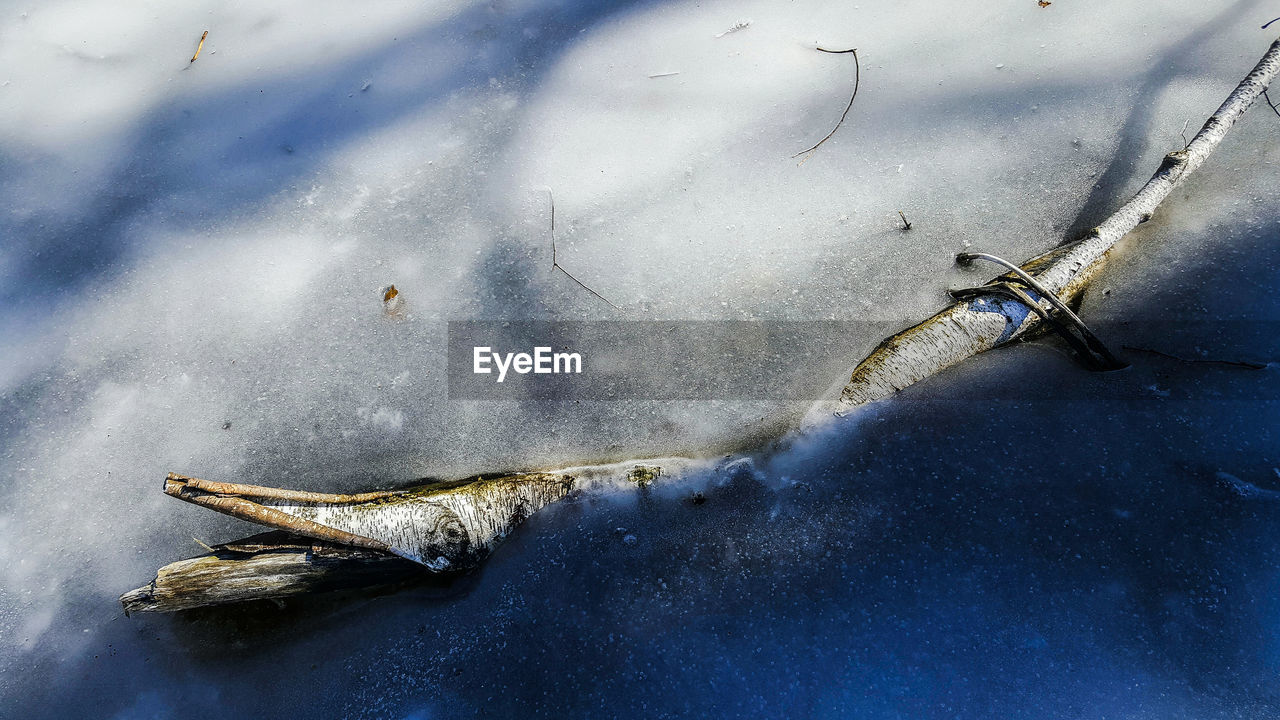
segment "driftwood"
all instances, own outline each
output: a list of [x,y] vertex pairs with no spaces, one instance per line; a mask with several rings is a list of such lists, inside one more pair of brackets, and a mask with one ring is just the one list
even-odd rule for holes
[[391,584],[417,578],[429,573],[423,566],[387,553],[316,541],[279,530],[212,547],[210,553],[164,566],[150,584],[125,593],[120,599],[126,613],[145,611],[176,611],[251,600],[276,600],[293,595]]
[[[644,487],[662,475],[681,471],[690,461],[668,460],[475,477],[464,481],[428,484],[407,490],[345,495],[321,494],[206,481],[178,475],[166,477],[165,492],[180,499],[274,528],[279,532],[214,547],[209,554],[164,566],[150,584],[121,596],[126,611],[169,611],[257,599],[274,599],[322,590],[388,583],[426,573],[456,573],[474,567],[518,524],[538,509],[602,481]],[[1040,328],[1055,304],[1046,293],[1068,303],[1078,298],[1121,237],[1150,218],[1164,198],[1208,157],[1238,118],[1257,100],[1280,69],[1279,39],[1184,148],[1167,155],[1154,175],[1126,205],[1080,240],[1029,261],[1020,268],[1035,281],[1025,282],[1015,273],[1003,275],[921,323],[885,340],[857,366],[834,406],[821,406],[838,414],[885,397],[980,352],[1023,338]],[[818,411],[807,422],[826,414]]]

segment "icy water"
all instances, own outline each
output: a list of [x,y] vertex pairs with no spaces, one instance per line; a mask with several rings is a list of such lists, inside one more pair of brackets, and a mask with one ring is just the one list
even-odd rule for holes
[[[807,408],[786,402],[451,402],[443,368],[447,320],[831,320],[868,326],[810,372],[834,382],[882,336],[871,327],[907,327],[943,306],[946,288],[979,283],[995,272],[957,272],[951,257],[966,246],[1022,261],[1098,223],[1207,117],[1274,38],[1266,3],[896,3],[378,3],[355,17],[343,2],[174,8],[83,1],[10,9],[0,28],[0,580],[0,717],[198,717],[747,716],[909,718],[1280,718],[1280,378],[1280,116],[1256,106],[1193,179],[1119,249],[1079,312],[1133,366],[1117,373],[1088,374],[1052,339],[991,352],[807,437],[781,436]],[[631,492],[591,494],[538,512],[478,571],[455,581],[179,614],[122,616],[116,598],[168,563],[255,529],[161,495],[165,472],[332,492],[503,468],[696,453],[726,458],[720,469]],[[829,131],[852,90],[849,56],[814,53],[815,46],[859,47],[862,85],[847,123],[804,164],[789,157]],[[550,265],[548,189],[555,193],[559,262],[619,306],[603,304]],[[382,288],[399,287],[403,309],[385,313]],[[197,63],[187,62],[204,28],[211,31]]]
[[[446,587],[419,586],[375,597],[363,595],[161,617],[117,618],[93,629],[77,657],[41,657],[7,678],[9,716],[215,717],[307,715],[319,717],[600,716],[1019,717],[1280,717],[1279,500],[1243,492],[1219,472],[1276,492],[1276,371],[1186,367],[1133,355],[1134,367],[1117,375],[1088,376],[1055,351],[1022,347],[995,354],[832,432],[720,473],[642,494],[570,503],[539,513],[476,574]],[[1240,352],[1280,351],[1271,337],[1237,337]],[[1195,352],[1166,334],[1164,350]]]
[[[659,716],[771,716],[914,718],[1280,717],[1280,580],[1276,370],[1184,363],[1128,351],[1131,369],[1094,375],[1077,368],[1053,342],[993,352],[829,430],[711,474],[631,495],[607,495],[553,507],[533,517],[478,573],[446,586],[421,585],[375,596],[363,594],[164,616],[117,617],[92,629],[74,658],[29,651],[30,663],[7,676],[6,714],[15,717],[259,717]],[[1210,345],[1212,357],[1263,362],[1280,354],[1274,321],[1251,316],[1250,298],[1276,281],[1280,226],[1228,237],[1222,247],[1249,247],[1255,263],[1224,271],[1235,253],[1211,251],[1203,267],[1178,274],[1181,282],[1209,289],[1198,295],[1152,288],[1149,298],[1123,309],[1133,323],[1101,326],[1109,340],[1151,346],[1188,359]],[[1243,310],[1218,316],[1197,311],[1204,302]],[[1171,311],[1197,320],[1178,327],[1158,322]]]

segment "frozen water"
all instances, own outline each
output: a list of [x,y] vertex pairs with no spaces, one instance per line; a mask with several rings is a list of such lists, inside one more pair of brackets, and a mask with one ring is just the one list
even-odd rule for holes
[[[165,472],[318,490],[360,489],[422,477],[658,455],[727,452],[782,433],[804,404],[623,402],[568,406],[450,402],[444,388],[447,319],[867,319],[907,326],[940,308],[946,288],[987,278],[952,270],[951,255],[965,246],[1021,260],[1086,231],[1133,190],[1216,106],[1273,39],[1265,2],[1071,3],[568,2],[179,4],[81,2],[8,5],[0,21],[0,334],[0,714],[24,716],[454,716],[478,712],[585,715],[605,703],[622,711],[892,717],[1277,716],[1276,504],[1222,485],[1219,471],[1266,493],[1276,490],[1276,373],[1183,362],[1133,351],[1125,374],[1084,375],[1049,342],[992,353],[821,434],[640,497],[604,495],[539,514],[476,576],[449,587],[176,618],[119,618],[115,598],[165,563],[253,529],[161,496]],[[1192,359],[1275,361],[1280,117],[1254,108],[1205,167],[1121,249],[1081,312],[1108,340]],[[830,131],[852,90],[852,57],[813,51],[858,46],[862,86],[844,126],[804,162],[790,157]],[[621,308],[611,308],[550,267],[548,188],[555,196],[559,263]],[[837,377],[881,338],[869,330],[818,372]],[[380,291],[394,282],[404,306],[386,314]],[[203,29],[211,31],[198,62],[187,62]]]

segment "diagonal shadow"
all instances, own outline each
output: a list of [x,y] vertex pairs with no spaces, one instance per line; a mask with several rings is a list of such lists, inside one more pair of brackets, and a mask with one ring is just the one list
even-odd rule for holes
[[1257,0],[1239,0],[1221,10],[1211,21],[1199,26],[1155,60],[1145,75],[1130,112],[1119,131],[1120,140],[1111,162],[1094,185],[1064,235],[1062,245],[1075,241],[1101,222],[1129,197],[1128,187],[1136,169],[1140,175],[1150,163],[1146,158],[1156,101],[1160,93],[1176,78],[1191,71],[1199,59],[1196,49],[1227,27],[1239,23],[1245,12],[1262,3]]
[[[460,90],[496,83],[517,91],[534,87],[576,36],[620,13],[653,4],[660,0],[618,0],[609,2],[574,4],[544,3],[513,10],[484,2],[440,23],[424,27],[354,57],[339,58],[318,70],[310,69],[260,83],[250,78],[230,89],[167,100],[153,109],[139,124],[118,168],[107,175],[99,193],[71,215],[47,208],[0,218],[0,236],[9,238],[10,282],[0,286],[0,306],[19,316],[48,309],[48,302],[122,273],[139,247],[132,225],[150,214],[159,214],[165,226],[176,231],[204,228],[249,212],[258,203],[316,171],[350,143],[403,120]],[[46,160],[21,147],[0,147],[0,188],[28,185]],[[442,71],[432,61],[446,48],[469,50],[481,38],[476,55]],[[377,79],[396,72],[396,89],[380,91]],[[374,81],[366,93],[360,90],[370,78]],[[416,82],[400,83],[407,76]]]

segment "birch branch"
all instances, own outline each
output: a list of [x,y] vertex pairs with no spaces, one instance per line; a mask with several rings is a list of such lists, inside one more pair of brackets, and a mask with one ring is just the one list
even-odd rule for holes
[[[334,588],[380,584],[435,573],[455,573],[475,566],[516,526],[539,508],[598,486],[645,487],[659,477],[701,465],[682,458],[661,460],[476,477],[466,481],[435,483],[408,490],[342,496],[208,481],[177,475],[166,477],[165,492],[188,502],[274,528],[281,532],[214,547],[208,554],[162,567],[152,583],[124,594],[120,599],[127,611],[169,611],[256,599],[273,599]],[[883,398],[978,353],[1026,336],[1041,325],[1040,313],[994,291],[955,303],[923,322],[886,339],[856,367],[837,404],[840,412]],[[1204,162],[1240,116],[1257,100],[1280,69],[1280,43],[1278,39],[1185,148],[1168,154],[1150,180],[1122,208],[1080,240],[1033,259],[1020,267],[1044,289],[1069,302],[1080,295],[1120,239],[1151,216],[1171,191]],[[1008,274],[989,283],[1018,280]],[[1039,293],[1036,302],[1049,302]]]
[[414,488],[347,495],[307,492],[204,480],[171,473],[165,478],[165,494],[215,511],[272,528],[273,532],[210,548],[210,553],[163,566],[149,584],[130,591],[119,597],[126,612],[147,611],[167,612],[254,600],[277,600],[298,594],[391,583],[407,579],[459,574],[478,566],[507,535],[538,509],[572,495],[597,490],[646,487],[660,476],[678,474],[698,465],[684,458],[663,458],[649,461],[575,467],[552,472],[514,473],[424,484]]
[[[836,414],[842,414],[855,407],[884,398],[976,354],[1024,337],[1043,323],[1038,315],[1017,302],[992,294],[957,302],[921,323],[888,338],[855,368],[837,403]],[[1134,228],[1150,219],[1162,201],[1209,157],[1239,117],[1260,97],[1280,69],[1280,40],[1276,41],[1184,149],[1168,153],[1151,179],[1127,203],[1079,241],[1030,260],[1021,268],[1065,301],[1077,299],[1094,275],[1103,267],[1111,249]]]

